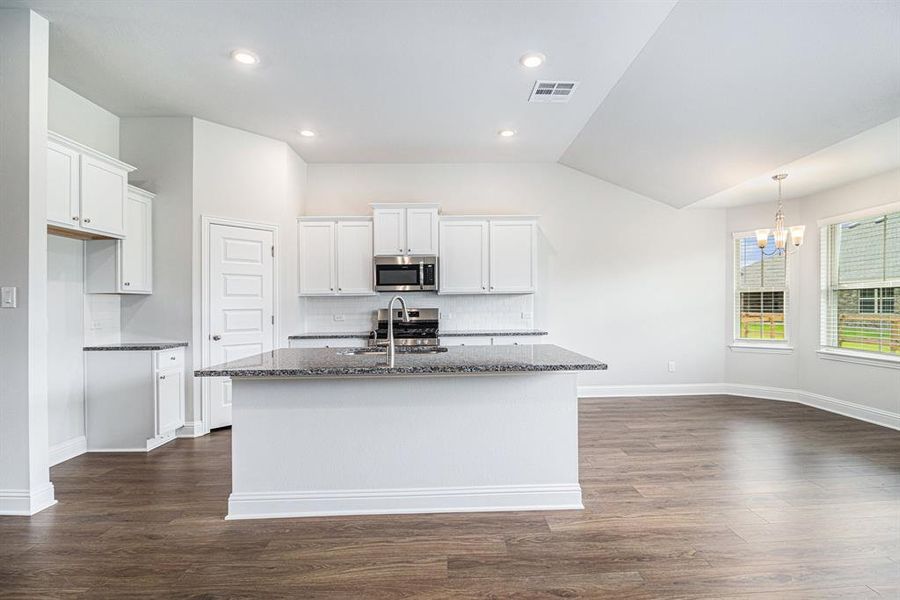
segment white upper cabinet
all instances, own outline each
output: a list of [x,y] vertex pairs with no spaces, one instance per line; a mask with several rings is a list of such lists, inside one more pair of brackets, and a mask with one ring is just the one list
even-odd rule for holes
[[47,206],[48,222],[51,226],[82,233],[84,237],[94,237],[121,238],[125,236],[125,207],[128,186],[127,177],[134,167],[51,132],[47,144]]
[[374,254],[380,256],[385,255],[389,256],[405,254],[406,244],[406,228],[405,209],[393,208],[386,208],[373,210],[374,234]]
[[331,218],[309,217],[298,219],[299,255],[299,294],[305,296],[328,295],[373,295],[373,220],[367,217]]
[[413,255],[438,255],[438,209],[431,207],[406,209],[406,254]]
[[124,211],[125,226],[123,239],[110,239],[88,240],[85,247],[85,293],[132,294],[152,294],[153,242],[152,215],[152,204],[153,194],[129,185]]
[[490,220],[490,283],[489,290],[493,293],[530,293],[536,290],[536,237],[537,223],[532,220]]
[[152,201],[153,195],[140,189],[129,186],[125,209],[125,238],[119,242],[121,293],[143,293],[148,294],[152,292]]
[[374,292],[373,285],[373,222],[368,220],[343,220],[337,222],[337,282],[339,294],[370,294]]
[[480,294],[488,292],[488,276],[489,226],[488,221],[481,219],[447,220],[441,219],[440,231],[439,294]]
[[300,220],[298,224],[299,252],[299,294],[304,295],[331,295],[336,292],[335,253],[335,231],[336,225],[334,221],[311,220]]
[[54,141],[50,140],[48,144],[47,179],[47,218],[49,223],[62,227],[77,227],[80,218],[79,199],[79,152]]
[[373,204],[374,240],[374,256],[414,255],[426,255],[430,256],[438,254],[438,206],[434,204]]
[[443,217],[440,222],[440,294],[533,293],[536,289],[537,223],[534,217]]

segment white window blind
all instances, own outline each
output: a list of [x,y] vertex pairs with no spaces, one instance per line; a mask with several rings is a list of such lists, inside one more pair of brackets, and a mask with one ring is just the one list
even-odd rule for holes
[[764,253],[758,246],[755,235],[737,235],[734,242],[735,319],[734,336],[736,340],[759,340],[782,341],[786,340],[786,318],[788,299],[786,255],[776,253],[774,237],[770,236]]
[[820,231],[822,272],[821,325],[822,347],[900,356],[900,212],[890,212],[885,214],[840,222],[824,226]]

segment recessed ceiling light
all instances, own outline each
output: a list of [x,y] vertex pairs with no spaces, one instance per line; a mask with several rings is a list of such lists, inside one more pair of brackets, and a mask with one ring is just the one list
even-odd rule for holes
[[536,68],[540,66],[545,62],[546,58],[542,53],[536,52],[528,53],[520,57],[519,61],[521,65],[527,68]]
[[516,130],[510,129],[503,129],[497,132],[500,137],[505,137],[507,138],[512,137],[516,135]]
[[242,49],[236,49],[231,52],[231,58],[239,63],[247,65],[254,65],[259,63],[259,57],[251,51]]
[[316,136],[317,135],[315,131],[307,129],[301,129],[303,130],[299,130],[299,134],[304,137],[311,138]]

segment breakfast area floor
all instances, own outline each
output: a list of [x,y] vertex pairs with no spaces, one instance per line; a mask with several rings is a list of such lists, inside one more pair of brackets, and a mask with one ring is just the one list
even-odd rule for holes
[[580,404],[580,465],[585,511],[410,515],[223,521],[230,487],[230,430],[220,430],[199,439],[180,439],[148,454],[85,454],[50,469],[59,504],[32,517],[0,517],[0,598],[587,598],[854,599],[900,597],[900,432],[794,404],[731,396],[665,398],[585,399]]

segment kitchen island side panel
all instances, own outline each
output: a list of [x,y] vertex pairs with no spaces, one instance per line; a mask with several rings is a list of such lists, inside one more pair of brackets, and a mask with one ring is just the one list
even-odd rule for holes
[[227,518],[465,511],[564,509],[582,508],[578,474],[578,436],[576,376],[572,371],[473,375],[283,379],[235,378],[233,382],[233,488]]

